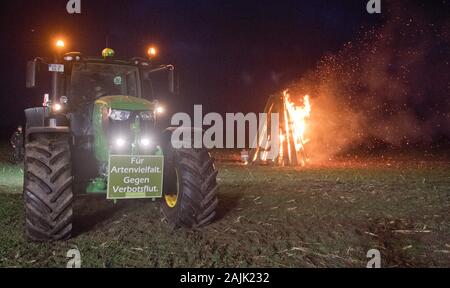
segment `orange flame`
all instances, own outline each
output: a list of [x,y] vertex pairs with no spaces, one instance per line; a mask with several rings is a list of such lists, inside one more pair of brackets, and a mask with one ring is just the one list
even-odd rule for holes
[[[293,143],[296,153],[300,152],[304,149],[304,145],[310,140],[305,139],[305,133],[307,129],[307,120],[311,114],[311,108],[310,97],[307,95],[304,96],[302,106],[298,106],[292,101],[288,90],[285,90],[283,94],[284,99],[285,127],[285,135],[283,135],[284,141],[280,141],[282,143],[287,140],[289,159],[291,159],[291,143]],[[280,156],[282,153],[283,145],[280,145]]]
[[272,96],[266,106],[265,113],[279,113],[280,119],[279,127],[280,131],[278,136],[274,136],[278,142],[279,152],[277,156],[269,159],[269,142],[273,135],[268,135],[267,136],[269,123],[266,119],[262,131],[262,135],[266,135],[268,141],[262,146],[264,142],[264,138],[260,138],[259,146],[253,156],[253,162],[257,161],[258,157],[261,161],[265,162],[270,160],[280,165],[295,165],[300,164],[305,165],[308,160],[304,145],[310,141],[304,137],[307,131],[307,121],[310,117],[312,111],[309,95],[304,96],[302,105],[297,105],[292,101],[287,89],[285,90],[281,98],[276,96]]

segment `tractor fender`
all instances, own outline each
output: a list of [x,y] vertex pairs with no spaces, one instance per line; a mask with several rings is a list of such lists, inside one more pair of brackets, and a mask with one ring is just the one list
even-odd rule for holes
[[25,110],[26,124],[26,128],[39,127],[45,126],[44,125],[45,111],[44,107],[39,107],[35,108],[30,108]]
[[70,128],[68,127],[61,127],[55,126],[57,127],[34,127],[26,129],[26,133],[25,135],[27,143],[30,139],[32,135],[39,134],[70,134]]
[[61,115],[56,117],[57,121],[57,126],[53,127],[46,126],[45,119],[48,115],[47,109],[43,107],[37,107],[31,108],[25,110],[26,123],[25,136],[27,141],[29,140],[31,135],[36,134],[46,134],[57,133],[70,134],[70,128],[65,124],[69,124],[66,119],[65,116]]
[[[164,145],[166,145],[170,144],[174,148],[189,147],[193,148],[193,142],[195,138],[196,135],[200,135],[200,137],[203,137],[204,130],[200,128],[192,127],[169,127],[163,131],[163,141]],[[184,135],[190,134],[190,138],[184,139],[172,139],[172,136],[175,131],[176,130]]]

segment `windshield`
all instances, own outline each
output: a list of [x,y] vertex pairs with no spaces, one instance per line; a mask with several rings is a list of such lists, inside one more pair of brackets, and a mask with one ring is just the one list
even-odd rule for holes
[[166,99],[170,96],[171,92],[169,91],[168,74],[167,70],[161,70],[157,72],[152,72],[153,68],[144,68],[142,74],[143,78],[142,85],[143,97],[149,100],[161,100]]
[[77,63],[73,65],[70,93],[70,98],[77,103],[87,103],[92,102],[101,97],[106,96],[122,95],[138,97],[137,87],[138,71],[137,67],[110,64],[92,63]]

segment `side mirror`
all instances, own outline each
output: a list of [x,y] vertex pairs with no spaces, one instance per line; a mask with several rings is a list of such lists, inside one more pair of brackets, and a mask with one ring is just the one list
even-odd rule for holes
[[36,86],[36,82],[37,66],[37,62],[35,61],[28,61],[27,64],[26,86],[26,88],[35,88]]
[[170,69],[169,72],[168,76],[169,86],[169,92],[173,94],[174,92],[175,94],[175,90],[174,75],[174,69]]

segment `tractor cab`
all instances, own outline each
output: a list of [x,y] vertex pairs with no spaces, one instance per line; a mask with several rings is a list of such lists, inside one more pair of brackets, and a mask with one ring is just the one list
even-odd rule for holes
[[[45,94],[43,106],[55,115],[59,113],[71,113],[85,108],[101,98],[107,96],[123,96],[144,99],[154,104],[155,109],[160,112],[164,109],[158,104],[158,100],[174,93],[174,65],[155,65],[152,58],[147,59],[136,57],[129,60],[116,59],[114,50],[107,48],[102,51],[103,58],[84,57],[80,52],[72,52],[61,55],[57,53],[52,62],[41,57],[29,62],[27,68],[27,88],[33,88],[37,86],[38,73],[45,72],[50,73],[52,79],[50,87],[44,83],[38,86],[46,86],[51,92]],[[127,108],[124,101],[119,101]]]
[[[142,153],[151,155],[157,153],[161,154],[161,145],[153,135],[158,135],[157,126],[158,117],[164,111],[158,99],[162,95],[174,92],[174,67],[170,65],[154,66],[153,59],[156,55],[156,49],[149,48],[149,59],[135,57],[129,60],[116,59],[114,49],[107,48],[102,51],[102,58],[84,57],[80,52],[57,53],[53,62],[49,63],[40,57],[28,64],[27,83],[32,83],[31,88],[36,86],[36,72],[46,66],[51,75],[51,94],[44,97],[43,108],[26,110],[28,132],[28,136],[40,129],[69,127],[73,141],[74,169],[79,169],[77,181],[81,183],[91,183],[86,185],[89,192],[103,192],[106,188],[106,178],[99,182],[98,174],[107,175],[106,167],[111,154],[124,155]],[[63,48],[65,46],[59,41],[56,47]],[[36,124],[35,119],[40,119]]]

